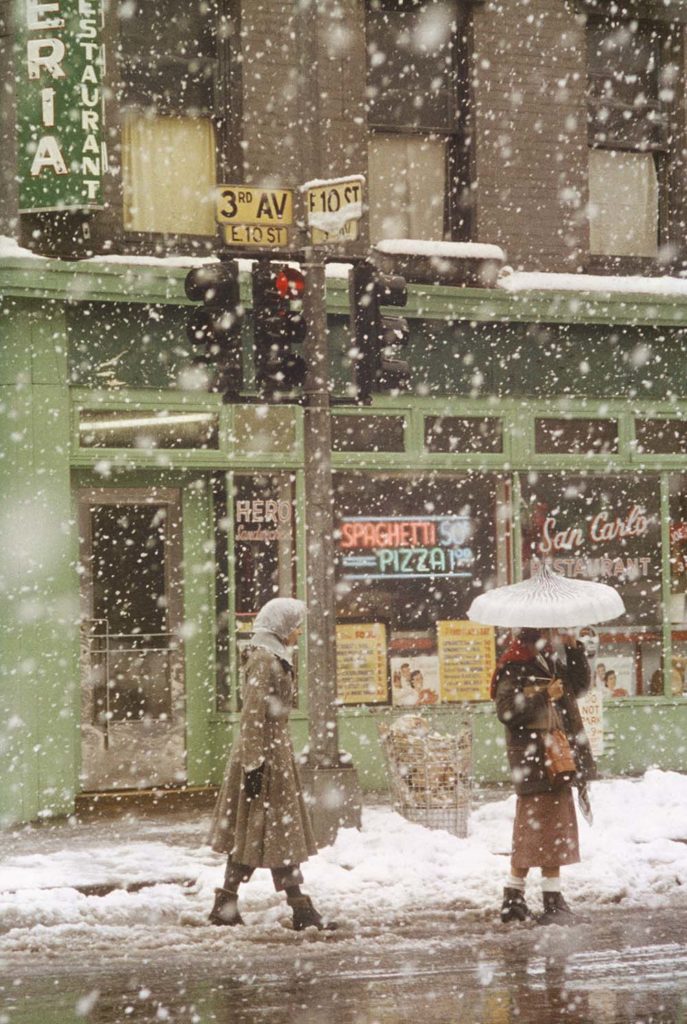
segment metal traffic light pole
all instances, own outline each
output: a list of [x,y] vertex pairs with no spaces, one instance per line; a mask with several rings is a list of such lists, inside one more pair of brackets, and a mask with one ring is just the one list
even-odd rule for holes
[[304,353],[307,369],[304,392],[304,463],[306,518],[306,562],[308,599],[307,658],[310,751],[307,764],[302,771],[304,784],[310,799],[314,831],[319,844],[333,842],[339,827],[359,827],[361,818],[362,798],[356,771],[351,763],[340,764],[337,716],[336,669],[336,616],[334,582],[335,559],[333,533],[331,451],[331,418],[329,384],[329,360],[324,257],[314,246],[305,248],[303,312],[307,325]]

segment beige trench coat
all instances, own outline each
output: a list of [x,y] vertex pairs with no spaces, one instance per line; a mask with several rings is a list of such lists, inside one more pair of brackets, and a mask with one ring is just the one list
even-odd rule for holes
[[[260,647],[249,648],[245,668],[245,683],[239,735],[234,744],[228,762],[225,778],[216,803],[209,842],[215,851],[230,853],[234,862],[254,867],[272,868],[299,864],[317,851],[308,812],[303,797],[288,724],[293,694],[293,674],[289,666],[272,652]],[[253,769],[265,761],[261,795],[256,799],[248,802],[244,789],[244,771]]]

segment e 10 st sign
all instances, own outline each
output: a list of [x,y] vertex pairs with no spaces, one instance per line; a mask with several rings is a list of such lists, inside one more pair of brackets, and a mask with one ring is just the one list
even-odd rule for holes
[[20,212],[97,208],[103,206],[102,181],[107,159],[103,133],[103,87],[102,0],[21,0],[18,5],[17,104],[19,206]]

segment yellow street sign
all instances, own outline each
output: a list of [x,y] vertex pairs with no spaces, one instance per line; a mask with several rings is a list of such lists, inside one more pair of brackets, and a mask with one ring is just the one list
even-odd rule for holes
[[283,248],[288,247],[289,233],[287,228],[273,225],[223,224],[223,235],[225,244],[231,245],[267,247],[275,246]]
[[245,224],[286,226],[293,224],[293,191],[288,189],[269,189],[240,185],[220,185],[216,195],[216,219],[219,224]]
[[316,183],[305,188],[307,221],[313,244],[353,241],[358,238],[360,220],[362,216],[363,180],[360,175],[346,179],[338,179],[328,182]]

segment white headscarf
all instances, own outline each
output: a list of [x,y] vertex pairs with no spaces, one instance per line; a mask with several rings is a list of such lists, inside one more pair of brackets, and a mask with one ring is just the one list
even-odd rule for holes
[[290,665],[292,664],[292,650],[285,645],[284,641],[294,629],[301,625],[304,620],[306,612],[306,604],[300,600],[289,598],[274,598],[269,601],[261,608],[254,622],[252,641],[253,645],[265,648],[275,654]]

